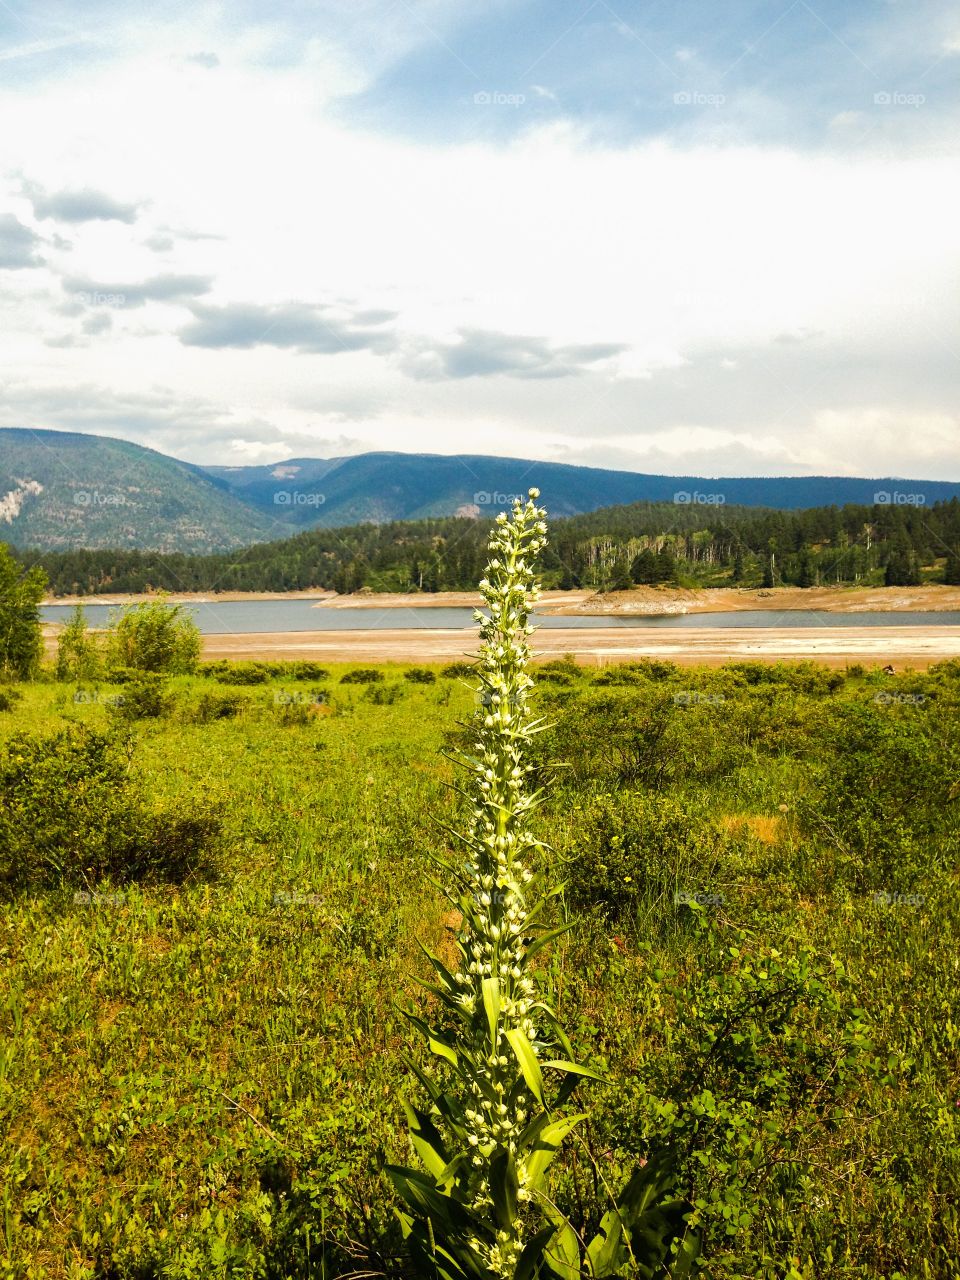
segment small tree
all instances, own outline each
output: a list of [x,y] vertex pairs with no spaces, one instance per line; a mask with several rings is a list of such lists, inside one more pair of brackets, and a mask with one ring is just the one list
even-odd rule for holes
[[46,575],[39,566],[25,571],[14,559],[6,544],[0,543],[0,675],[24,679],[29,678],[37,670],[42,652],[42,637],[39,606],[47,587]]
[[125,608],[112,620],[107,642],[107,662],[110,669],[129,668],[141,671],[174,674],[190,672],[195,668],[201,649],[200,631],[182,605],[170,605],[162,595],[156,600],[144,602]]
[[434,1066],[412,1068],[428,1097],[425,1107],[407,1106],[411,1139],[424,1170],[390,1166],[387,1171],[409,1210],[399,1216],[421,1280],[571,1280],[582,1275],[600,1277],[689,1274],[697,1252],[683,1221],[691,1206],[671,1198],[673,1174],[659,1157],[638,1169],[602,1219],[599,1233],[586,1245],[548,1193],[547,1173],[563,1142],[587,1116],[563,1114],[580,1080],[597,1075],[578,1063],[557,1016],[543,998],[532,962],[541,949],[566,929],[549,929],[541,917],[558,892],[532,864],[537,856],[548,867],[547,851],[528,826],[539,797],[526,791],[526,750],[538,726],[528,706],[530,610],[539,592],[533,560],[545,542],[545,512],[534,505],[539,491],[530,489],[530,501],[500,515],[490,542],[491,559],[480,588],[489,613],[477,612],[482,640],[478,670],[475,753],[460,760],[469,775],[470,826],[466,833],[452,832],[464,853],[463,862],[436,861],[445,869],[447,895],[460,911],[457,972],[427,951],[439,981],[426,985],[438,1001],[436,1025],[410,1012],[411,1023],[424,1035]]
[[56,668],[56,678],[60,681],[79,681],[95,679],[100,672],[101,660],[96,639],[89,630],[83,605],[78,604],[58,637]]
[[639,585],[648,585],[656,583],[658,579],[657,555],[650,549],[644,549],[634,559],[631,566],[631,575],[633,582]]

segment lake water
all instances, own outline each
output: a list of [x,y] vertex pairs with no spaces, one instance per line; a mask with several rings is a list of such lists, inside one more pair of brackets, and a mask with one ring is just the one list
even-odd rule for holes
[[[320,631],[441,630],[471,629],[475,626],[472,608],[446,606],[403,608],[316,607],[307,599],[258,601],[229,601],[186,605],[202,634],[242,634]],[[937,611],[846,613],[812,610],[746,610],[742,611],[677,615],[619,617],[602,615],[536,615],[537,624],[545,629],[588,629],[607,628],[638,629],[765,629],[804,627],[960,626],[960,611]],[[115,606],[89,605],[85,609],[90,626],[105,627]],[[72,606],[50,605],[40,609],[44,622],[64,622],[72,611]]]

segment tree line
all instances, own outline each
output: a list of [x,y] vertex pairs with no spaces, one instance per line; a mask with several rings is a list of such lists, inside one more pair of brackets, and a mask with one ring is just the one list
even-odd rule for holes
[[[930,581],[960,585],[960,500],[955,498],[929,507],[891,504],[831,506],[798,511],[638,502],[554,521],[552,540],[543,557],[544,583],[549,588],[627,589],[636,584],[674,583],[682,586],[867,585],[908,586]],[[98,592],[187,591],[285,591],[314,588],[350,593],[365,589],[393,592],[471,589],[483,572],[489,522],[459,516],[311,530],[277,542],[255,544],[238,551],[207,555],[128,550],[16,551],[22,570],[42,569],[54,594],[90,595]]]

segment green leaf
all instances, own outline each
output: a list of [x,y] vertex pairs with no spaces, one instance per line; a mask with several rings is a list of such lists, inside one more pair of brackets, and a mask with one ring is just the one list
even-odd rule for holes
[[582,1076],[603,1083],[609,1083],[608,1079],[591,1068],[567,1060],[550,1060],[543,1062],[543,1066]]
[[541,1186],[547,1170],[565,1138],[580,1123],[587,1118],[587,1113],[581,1113],[570,1117],[563,1118],[540,1128],[534,1139],[532,1151],[527,1160],[528,1185],[532,1191]]
[[572,929],[576,922],[569,923],[539,935],[526,949],[526,958],[532,958],[540,950],[556,938],[561,936]]
[[500,983],[497,977],[492,976],[483,979],[482,986],[482,996],[490,1033],[491,1055],[497,1052],[500,1011],[501,1007],[500,992]]
[[438,1183],[443,1182],[442,1177],[450,1160],[441,1135],[427,1114],[405,1102],[404,1108],[407,1115],[412,1143],[428,1171]]
[[523,1077],[531,1091],[540,1103],[545,1106],[543,1091],[543,1081],[539,1064],[528,1037],[520,1028],[513,1028],[507,1031],[507,1038],[517,1058]]
[[516,1220],[519,1184],[517,1169],[513,1155],[506,1148],[500,1148],[490,1162],[489,1175],[490,1192],[499,1226],[503,1229],[509,1229]]
[[541,1274],[541,1269],[544,1258],[544,1247],[553,1235],[556,1227],[549,1226],[542,1229],[528,1240],[518,1260],[514,1275],[514,1280],[533,1280]]
[[581,1280],[582,1274],[579,1242],[575,1231],[568,1220],[561,1218],[553,1239],[546,1251],[546,1257],[552,1270],[560,1280]]

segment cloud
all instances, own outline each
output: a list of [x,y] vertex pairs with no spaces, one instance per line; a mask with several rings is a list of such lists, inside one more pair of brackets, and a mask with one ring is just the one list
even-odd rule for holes
[[112,328],[113,320],[109,310],[100,309],[84,318],[81,327],[83,332],[89,335],[97,335],[108,331]]
[[101,191],[89,188],[48,192],[40,185],[32,182],[23,182],[23,193],[31,202],[35,216],[39,219],[52,219],[73,224],[95,221],[117,221],[131,225],[136,221],[139,211],[138,204],[122,202]]
[[149,302],[183,302],[209,292],[213,282],[212,277],[201,275],[162,274],[139,282],[110,283],[79,276],[66,276],[61,282],[64,290],[72,299],[71,311],[78,314],[80,306],[103,306],[125,309],[137,308]]
[[218,234],[164,226],[160,226],[143,241],[144,246],[155,252],[162,253],[171,252],[175,250],[179,242],[223,241],[225,237]]
[[43,260],[38,256],[36,249],[42,242],[40,237],[32,230],[17,219],[13,214],[0,214],[0,269],[21,269],[43,266]]
[[[220,349],[225,348],[250,349],[261,345],[308,353],[329,354],[366,350],[385,352],[394,348],[395,340],[391,333],[382,329],[382,323],[394,313],[381,311],[346,314],[340,308],[324,305],[289,302],[275,305],[247,304],[229,304],[217,307],[199,304],[190,308],[195,319],[179,331],[180,342],[188,346]],[[372,315],[375,319],[363,321],[360,317]]]
[[414,377],[427,379],[440,378],[460,379],[496,375],[524,378],[552,378],[572,376],[599,362],[609,359],[627,350],[623,344],[599,343],[554,346],[544,338],[509,334],[476,329],[460,329],[457,343],[442,344],[414,343],[414,350],[404,359],[404,368]]
[[220,66],[220,59],[215,53],[207,51],[202,51],[189,55],[185,59],[186,62],[194,64],[206,69],[214,69]]
[[[615,5],[629,25],[612,33],[607,10],[583,0],[498,0],[481,10],[448,0],[389,7],[389,0],[332,0],[318,10],[289,5],[266,25],[254,6],[181,8],[163,30],[110,0],[94,0],[98,39],[82,48],[6,62],[0,85],[0,176],[30,174],[48,193],[104,192],[150,198],[138,222],[35,223],[28,204],[0,202],[41,235],[26,255],[60,261],[54,230],[75,242],[60,272],[4,272],[0,324],[18,374],[42,387],[55,371],[67,389],[58,420],[71,416],[70,388],[91,382],[106,388],[85,429],[95,431],[119,405],[126,417],[114,427],[186,456],[228,461],[242,430],[211,431],[197,403],[222,405],[223,423],[257,422],[250,447],[311,453],[297,438],[362,437],[371,448],[485,452],[594,461],[616,450],[620,466],[667,471],[806,468],[960,475],[960,428],[950,443],[956,394],[957,177],[953,57],[932,65],[958,27],[932,22],[929,0],[824,13],[843,45],[800,3],[764,36],[765,8],[735,0],[722,17],[701,6]],[[162,378],[171,418],[145,416],[133,397]],[[124,304],[93,306],[59,290],[62,273],[71,289],[124,296]],[[923,105],[874,104],[885,89],[925,93]],[[523,105],[473,104],[481,88],[527,98]],[[726,96],[721,106],[674,103],[679,92]],[[209,49],[222,60],[215,75],[183,57]],[[348,360],[293,359],[294,352],[346,352]]]

